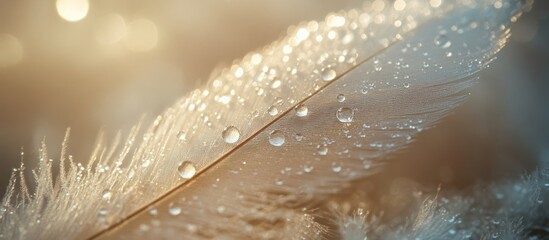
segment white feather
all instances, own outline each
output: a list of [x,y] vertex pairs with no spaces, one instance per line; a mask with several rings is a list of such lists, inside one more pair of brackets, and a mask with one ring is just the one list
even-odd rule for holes
[[[0,212],[2,237],[9,239],[42,239],[103,237],[108,238],[210,238],[314,238],[323,236],[323,227],[309,216],[316,203],[339,191],[352,181],[373,174],[385,156],[411,142],[415,134],[432,126],[467,97],[466,89],[473,85],[477,73],[485,67],[505,44],[510,33],[509,26],[530,3],[511,0],[444,1],[440,6],[437,1],[398,1],[394,2],[377,1],[365,3],[363,8],[328,15],[325,22],[312,21],[289,29],[289,35],[258,52],[250,53],[231,67],[212,77],[207,86],[183,98],[161,115],[142,134],[136,126],[123,143],[117,138],[112,146],[107,148],[101,139],[87,166],[76,165],[71,158],[68,170],[61,170],[59,181],[53,181],[45,146],[41,150],[42,156],[36,176],[37,190],[31,195],[24,193],[16,197],[12,189],[3,201],[5,211]],[[177,166],[186,161],[191,162],[197,173],[191,180],[180,179]],[[239,138],[233,143],[225,142],[222,133],[229,125],[239,130]],[[284,137],[284,142],[270,143],[269,137],[275,130]],[[301,104],[307,107],[307,115],[296,114],[293,109]],[[345,96],[345,102],[336,100],[341,93]],[[303,220],[310,224],[298,225]]]

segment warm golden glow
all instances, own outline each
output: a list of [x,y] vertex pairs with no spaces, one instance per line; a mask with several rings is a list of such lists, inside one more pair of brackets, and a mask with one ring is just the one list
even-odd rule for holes
[[89,8],[89,4],[88,0],[56,0],[56,6],[58,14],[64,19],[70,22],[74,22],[79,21],[86,17],[88,13]]
[[126,32],[126,25],[124,19],[120,15],[114,14],[110,14],[102,17],[98,20],[95,31],[95,39],[101,44],[113,44],[121,40],[125,36]]
[[440,0],[430,0],[430,3],[431,7],[436,8],[438,8],[442,3],[442,1]]
[[21,44],[17,38],[11,35],[7,34],[0,34],[0,67],[7,67],[12,66],[16,64],[22,60],[23,56],[23,48]]
[[138,19],[128,24],[126,37],[125,41],[126,45],[130,50],[135,51],[145,51],[149,50],[153,48],[157,45],[158,37],[158,33],[156,25],[151,21],[147,19]]
[[404,10],[404,9],[406,6],[406,2],[403,0],[396,0],[393,5],[395,10],[400,11]]

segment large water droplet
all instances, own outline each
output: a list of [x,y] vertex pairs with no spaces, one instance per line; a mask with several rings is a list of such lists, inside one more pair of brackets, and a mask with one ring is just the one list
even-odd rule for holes
[[347,99],[346,98],[344,94],[341,94],[337,95],[337,101],[339,102],[343,102]]
[[440,47],[444,49],[445,49],[451,46],[451,42],[448,37],[444,34],[439,34],[441,35],[437,35],[434,40],[435,45]]
[[336,72],[332,69],[329,67],[323,69],[321,75],[322,73],[322,79],[325,81],[330,81],[336,78]]
[[273,130],[275,131],[270,132],[269,137],[269,143],[274,146],[282,146],[285,142],[285,137],[282,131],[277,130]]
[[222,131],[222,136],[223,138],[226,143],[234,143],[238,141],[240,137],[240,133],[238,129],[237,128],[233,126],[228,126],[230,127],[225,128],[223,132]]
[[191,179],[196,173],[196,168],[194,164],[192,162],[188,161],[183,161],[178,167],[178,171],[181,178],[186,179]]
[[279,111],[278,110],[275,106],[272,106],[268,108],[268,111],[269,115],[273,116],[277,115]]
[[354,110],[351,109],[346,107],[342,107],[337,110],[336,115],[337,118],[340,122],[345,123],[352,122],[354,115]]
[[308,112],[308,108],[307,106],[303,104],[299,104],[299,105],[295,107],[295,110],[296,116],[300,117],[304,117],[307,116]]

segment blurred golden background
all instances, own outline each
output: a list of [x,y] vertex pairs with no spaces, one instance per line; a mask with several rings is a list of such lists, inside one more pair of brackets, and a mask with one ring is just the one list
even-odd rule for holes
[[[322,19],[329,12],[361,6],[360,0],[262,0],[229,0],[207,1],[173,0],[146,1],[140,0],[60,0],[54,1],[18,0],[0,2],[0,186],[6,186],[12,169],[19,166],[21,147],[25,152],[26,163],[31,169],[36,159],[40,142],[46,137],[52,158],[56,159],[66,127],[72,128],[69,152],[79,161],[86,161],[91,151],[98,131],[103,128],[110,134],[126,129],[137,122],[144,113],[152,117],[193,89],[201,86],[216,67],[229,65],[231,61],[284,35],[287,27],[305,20]],[[537,1],[533,10],[513,29],[516,33],[510,46],[515,50],[506,54],[513,58],[516,50],[521,54],[538,54],[523,56],[522,61],[536,61],[535,70],[545,70],[548,60],[549,22],[547,1]],[[547,103],[547,76],[546,71],[525,80],[523,75],[514,76],[511,81],[529,84],[529,88],[518,94],[529,94],[533,85],[541,97],[525,103],[533,108],[526,113],[542,112],[540,118],[533,121],[534,135],[547,133]],[[472,108],[448,122],[437,135],[449,141],[443,143],[456,146],[456,137],[467,140],[455,127],[468,126],[472,113],[487,115],[482,109]],[[496,112],[496,118],[498,113],[518,114],[508,104],[481,105]],[[492,101],[497,102],[516,93],[490,87],[498,93]],[[495,80],[503,76],[496,66],[490,76]],[[439,151],[454,154],[460,150],[448,148]],[[509,84],[504,81],[494,81],[489,84]],[[474,101],[468,106],[476,106]]]

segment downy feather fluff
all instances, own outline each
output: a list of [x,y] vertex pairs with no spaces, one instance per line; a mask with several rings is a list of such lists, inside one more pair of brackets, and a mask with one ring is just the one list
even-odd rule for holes
[[353,181],[371,175],[382,165],[388,154],[412,142],[415,134],[432,126],[465,99],[468,89],[477,79],[477,73],[486,67],[506,42],[510,33],[509,27],[532,2],[510,0],[470,0],[448,1],[398,0],[394,1],[365,1],[363,8],[329,14],[323,22],[311,21],[289,28],[287,36],[259,51],[250,53],[229,68],[213,74],[207,86],[183,98],[159,116],[144,131],[138,124],[123,141],[120,133],[110,146],[101,136],[87,164],[78,163],[66,154],[68,131],[61,156],[59,176],[54,180],[45,144],[40,150],[39,168],[33,172],[37,187],[32,193],[27,189],[21,167],[19,181],[14,173],[0,211],[0,237],[6,239],[80,239],[91,238],[126,239],[217,238],[226,239],[261,238],[270,239],[287,238],[310,239],[334,237],[314,215],[323,200],[345,188]]

